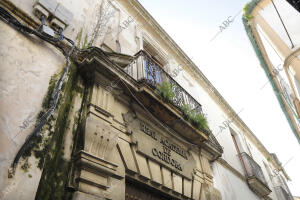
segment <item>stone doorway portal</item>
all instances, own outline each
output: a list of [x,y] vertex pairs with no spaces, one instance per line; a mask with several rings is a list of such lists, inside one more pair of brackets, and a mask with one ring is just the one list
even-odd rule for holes
[[153,189],[148,186],[144,184],[138,183],[134,181],[128,180],[126,180],[125,196],[125,200],[180,200],[173,197],[170,197],[158,190]]

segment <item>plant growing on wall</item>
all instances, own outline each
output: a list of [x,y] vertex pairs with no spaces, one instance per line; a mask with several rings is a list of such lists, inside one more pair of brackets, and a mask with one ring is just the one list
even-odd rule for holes
[[192,124],[198,128],[203,130],[207,130],[208,129],[207,120],[205,116],[199,113],[195,114],[192,117]]
[[209,129],[207,124],[207,120],[205,116],[200,113],[196,113],[192,110],[191,106],[187,104],[183,104],[181,107],[181,110],[185,119],[192,123],[196,128],[203,130],[207,130]]
[[245,17],[248,21],[252,19],[254,17],[251,15],[247,13],[249,13],[249,9],[250,5],[248,2],[244,7],[243,9],[244,19]]
[[101,37],[106,34],[104,33],[107,31],[107,27],[110,20],[110,19],[114,17],[115,13],[115,11],[112,5],[112,4],[107,1],[104,1],[99,8],[98,13],[97,11],[96,21],[92,29],[93,31],[91,35],[91,39],[88,45],[88,46],[92,46],[94,41],[96,41],[98,37]]
[[174,88],[173,84],[172,86],[169,82],[162,82],[161,84],[157,86],[157,90],[159,95],[166,101],[169,102],[173,99],[175,95],[173,91]]
[[192,114],[192,109],[190,105],[186,104],[184,104],[181,106],[181,110],[183,113],[183,115],[186,120],[191,121],[192,116],[193,112]]
[[[204,115],[200,113],[196,113],[189,104],[184,104],[181,106],[181,110],[185,119],[191,123],[192,125],[201,130],[208,130],[209,128],[207,124],[207,120],[205,116]],[[161,84],[157,86],[157,92],[165,101],[170,102],[171,102],[175,95],[173,91],[175,86],[174,86],[168,82],[162,82]]]

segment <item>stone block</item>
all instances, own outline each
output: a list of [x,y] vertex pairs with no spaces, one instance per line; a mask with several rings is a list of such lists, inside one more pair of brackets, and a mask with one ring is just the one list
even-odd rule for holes
[[202,183],[196,180],[193,180],[193,190],[192,188],[193,192],[192,195],[192,199],[194,199],[199,200],[200,196],[201,189]]
[[184,178],[183,183],[183,195],[189,198],[191,198],[192,186],[192,181]]
[[90,194],[84,193],[77,191],[76,191],[73,196],[72,200],[107,200],[104,198],[95,196]]
[[170,170],[164,167],[162,167],[162,174],[163,182],[163,186],[169,189],[172,189],[172,184],[173,186],[172,179],[172,175]]
[[137,169],[132,152],[129,143],[121,139],[120,139],[117,146],[122,159],[124,163],[124,165],[127,171],[131,173],[137,173]]
[[182,194],[182,178],[181,176],[174,173],[172,174],[173,180],[173,191],[176,193]]
[[201,161],[203,172],[203,173],[207,175],[207,177],[212,178],[213,176],[212,172],[211,167],[207,158],[203,156],[201,156]]
[[85,182],[89,182],[94,185],[98,186],[96,187],[107,188],[108,184],[108,177],[106,176],[102,176],[89,171],[83,170],[82,170],[80,174],[80,180]]
[[151,177],[151,179],[154,183],[158,184],[162,184],[162,177],[161,173],[160,166],[159,164],[151,160],[148,160],[149,166]]
[[102,120],[92,116],[89,116],[86,121],[85,140],[85,144],[84,148],[85,152],[87,152],[97,157],[107,160],[109,160],[112,149],[116,147],[116,143],[118,138],[118,133],[112,129],[110,125],[109,124],[102,121]]
[[138,153],[135,153],[136,158],[138,166],[138,169],[141,177],[142,176],[144,178],[148,179],[152,178],[150,176],[150,174],[146,158]]

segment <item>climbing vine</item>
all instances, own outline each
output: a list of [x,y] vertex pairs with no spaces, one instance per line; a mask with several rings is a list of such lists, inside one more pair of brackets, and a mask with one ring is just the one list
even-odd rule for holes
[[[77,88],[78,76],[75,64],[70,65],[69,80],[64,84],[63,91],[63,95],[59,104],[57,111],[57,116],[54,124],[51,128],[50,132],[51,137],[48,138],[47,146],[41,154],[44,157],[43,162],[43,171],[37,192],[36,199],[50,200],[54,199],[59,200],[70,199],[72,196],[72,192],[67,190],[68,175],[70,170],[71,162],[63,158],[64,152],[64,145],[65,133],[70,123],[69,118],[69,114],[73,108],[72,103],[73,98],[75,93],[82,92]],[[46,127],[47,129],[51,127]],[[47,99],[47,96],[44,98]]]

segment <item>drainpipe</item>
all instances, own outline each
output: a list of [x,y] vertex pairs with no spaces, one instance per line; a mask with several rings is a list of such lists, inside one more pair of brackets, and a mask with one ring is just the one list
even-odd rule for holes
[[236,141],[235,137],[231,132],[231,135],[233,139],[236,149],[238,153],[238,156],[242,164],[242,167],[246,176],[248,176],[248,175],[245,165],[244,160],[242,158],[240,150]]

